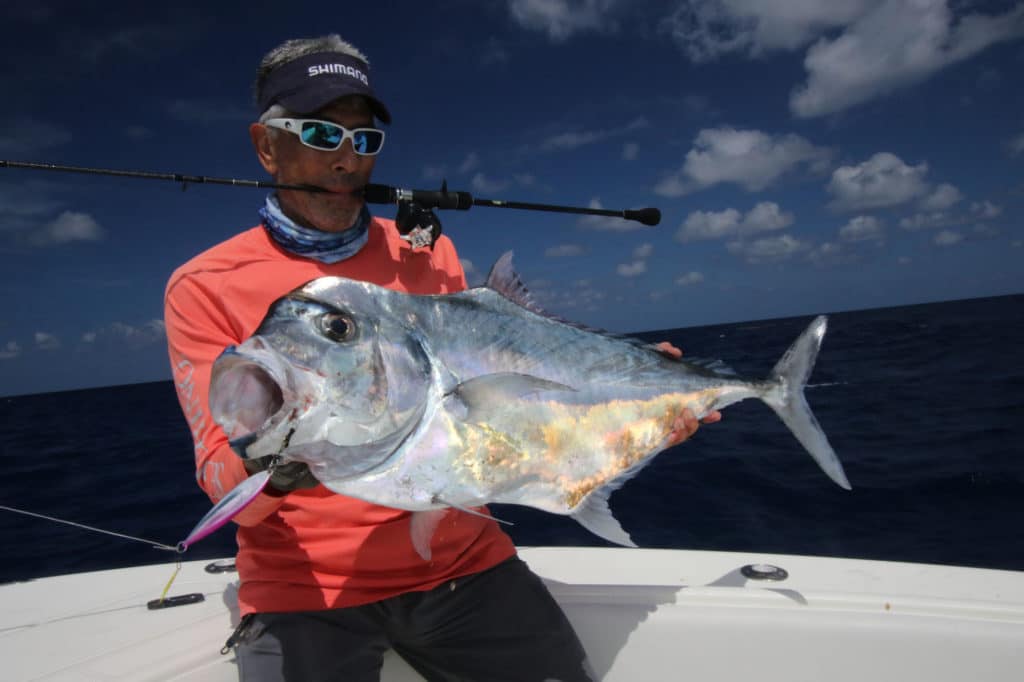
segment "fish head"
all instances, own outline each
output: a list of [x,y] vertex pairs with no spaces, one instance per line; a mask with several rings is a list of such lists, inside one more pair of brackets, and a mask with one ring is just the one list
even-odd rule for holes
[[236,452],[252,459],[275,453],[285,460],[305,461],[321,483],[357,476],[386,461],[424,416],[431,384],[431,360],[405,318],[394,311],[394,293],[366,283],[329,276],[309,283],[276,301],[254,334],[241,344],[227,348],[215,362],[211,373],[210,406],[213,419],[223,428]]

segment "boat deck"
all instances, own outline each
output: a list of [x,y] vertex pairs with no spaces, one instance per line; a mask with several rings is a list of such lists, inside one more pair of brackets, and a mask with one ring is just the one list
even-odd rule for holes
[[[1018,680],[1024,667],[1024,572],[799,556],[607,548],[522,548],[519,553],[545,581],[574,624],[601,679],[609,681],[755,679],[759,682],[827,679],[831,682],[899,680]],[[0,586],[0,654],[4,680],[174,680],[225,681],[238,679],[233,656],[218,652],[238,620],[235,573],[206,573],[207,561],[185,562],[170,594],[203,593],[203,602],[160,610],[147,610],[146,603],[158,596],[174,568],[169,564],[60,576]],[[389,655],[381,679],[390,682],[421,680],[399,658]],[[760,579],[772,565],[786,572]]]

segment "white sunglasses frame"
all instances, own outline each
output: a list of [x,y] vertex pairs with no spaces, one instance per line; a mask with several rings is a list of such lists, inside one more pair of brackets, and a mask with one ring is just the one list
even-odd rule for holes
[[[336,122],[319,119],[301,118],[272,118],[262,122],[266,126],[292,133],[298,137],[300,143],[312,149],[320,151],[335,151],[341,148],[346,140],[350,140],[353,152],[361,156],[376,156],[383,148],[386,135],[384,130],[371,127],[363,127],[350,129]],[[311,122],[325,124],[339,128],[343,131],[338,146],[330,149],[313,145],[305,141],[302,136],[302,125],[306,122]],[[371,131],[381,134],[381,145],[375,152],[369,153],[360,152],[355,148],[354,135],[363,131]]]

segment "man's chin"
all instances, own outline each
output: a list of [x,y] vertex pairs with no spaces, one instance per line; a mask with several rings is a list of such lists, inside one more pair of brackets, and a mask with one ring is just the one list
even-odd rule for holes
[[355,206],[336,211],[324,212],[316,217],[319,219],[314,222],[317,229],[326,232],[342,232],[349,229],[354,226],[358,219],[362,209],[362,201]]

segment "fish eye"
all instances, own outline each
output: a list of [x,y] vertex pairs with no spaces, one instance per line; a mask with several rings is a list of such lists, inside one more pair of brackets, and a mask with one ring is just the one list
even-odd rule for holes
[[321,314],[318,321],[321,333],[332,341],[339,342],[350,340],[354,335],[356,328],[354,321],[348,315],[335,312]]

